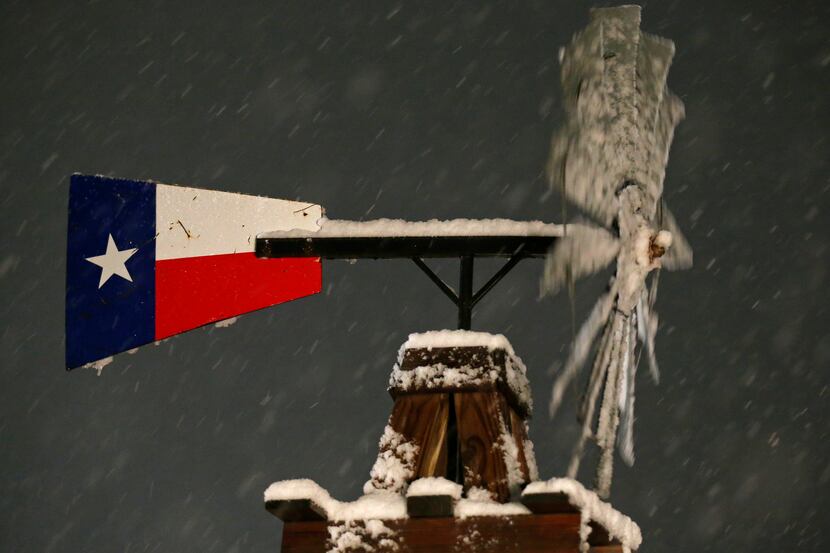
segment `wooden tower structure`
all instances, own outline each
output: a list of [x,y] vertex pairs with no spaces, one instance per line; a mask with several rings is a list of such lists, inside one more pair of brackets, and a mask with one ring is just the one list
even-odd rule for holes
[[472,552],[485,551],[539,553],[620,552],[636,550],[641,540],[638,526],[571,479],[540,480],[527,427],[532,407],[525,367],[504,336],[460,330],[412,334],[401,349],[389,380],[389,390],[394,402],[363,496],[354,502],[338,502],[311,480],[291,480],[274,483],[265,493],[265,508],[283,521],[282,553],[364,552]]

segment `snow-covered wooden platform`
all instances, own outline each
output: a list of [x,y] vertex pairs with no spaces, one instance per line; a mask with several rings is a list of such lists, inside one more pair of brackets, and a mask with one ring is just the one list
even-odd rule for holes
[[[460,486],[442,479],[416,479],[405,494],[386,491],[371,492],[352,502],[341,502],[334,499],[323,489],[310,480],[293,480],[274,483],[265,492],[265,507],[284,522],[282,548],[283,553],[362,552],[478,552],[482,551],[536,553],[622,553],[636,550],[642,541],[639,527],[629,518],[614,509],[576,481],[568,479],[553,479],[529,484],[517,502],[499,503],[484,496],[461,498]],[[416,498],[432,500],[435,505],[450,505],[450,511],[442,513],[426,513],[417,506]],[[426,486],[417,486],[423,481],[428,481]]]

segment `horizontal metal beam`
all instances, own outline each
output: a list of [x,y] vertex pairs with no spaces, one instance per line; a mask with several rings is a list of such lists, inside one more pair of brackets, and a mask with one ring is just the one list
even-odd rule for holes
[[511,257],[520,250],[522,257],[543,257],[553,245],[557,238],[549,236],[403,236],[401,237],[325,237],[269,238],[264,237],[256,239],[256,256],[266,258],[303,257],[319,257],[329,259],[433,258],[450,258],[467,256],[482,257]]

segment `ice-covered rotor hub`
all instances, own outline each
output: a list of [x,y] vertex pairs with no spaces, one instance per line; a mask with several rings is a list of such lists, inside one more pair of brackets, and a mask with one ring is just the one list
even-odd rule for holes
[[663,256],[671,246],[673,238],[672,233],[666,230],[660,230],[651,241],[649,249],[649,254],[652,261]]

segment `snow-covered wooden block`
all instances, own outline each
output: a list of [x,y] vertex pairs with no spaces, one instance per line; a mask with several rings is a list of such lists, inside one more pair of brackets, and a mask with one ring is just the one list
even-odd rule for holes
[[416,480],[410,484],[406,492],[407,506],[407,512],[410,517],[448,517],[453,516],[455,505],[461,498],[463,489],[461,485],[440,477],[428,477]]
[[416,478],[441,477],[462,483],[464,491],[483,489],[494,499],[505,503],[537,475],[535,459],[528,435],[527,421],[533,408],[525,367],[504,336],[470,331],[436,331],[411,335],[401,348],[389,382],[389,392],[396,401],[380,444],[378,457],[365,491],[378,490],[400,491]]
[[398,358],[389,380],[389,391],[393,398],[407,394],[424,392],[499,391],[522,420],[529,418],[532,411],[532,398],[524,364],[515,353],[506,337],[487,333],[461,330],[445,330],[411,334],[399,351]]

